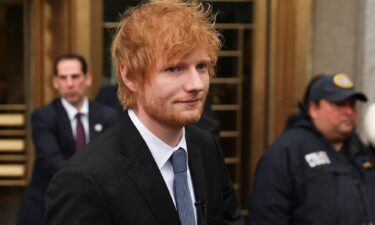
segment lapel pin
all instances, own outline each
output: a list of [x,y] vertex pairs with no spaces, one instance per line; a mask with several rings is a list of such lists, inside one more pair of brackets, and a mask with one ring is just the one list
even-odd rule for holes
[[96,124],[94,127],[94,129],[96,132],[100,132],[104,129],[103,128],[102,124],[98,124],[100,123]]

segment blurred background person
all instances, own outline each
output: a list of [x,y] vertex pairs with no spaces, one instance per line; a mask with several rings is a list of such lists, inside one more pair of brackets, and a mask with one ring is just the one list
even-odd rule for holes
[[86,96],[87,91],[91,84],[92,79],[91,75],[88,71],[86,61],[82,56],[71,53],[60,55],[55,61],[54,68],[53,86],[60,96],[47,105],[35,110],[31,115],[32,137],[36,152],[36,158],[33,171],[32,179],[25,192],[19,213],[17,224],[22,225],[28,224],[33,225],[42,225],[44,216],[44,196],[49,182],[52,177],[73,154],[83,146],[112,125],[117,117],[117,112],[111,108],[89,100]]
[[352,81],[346,74],[339,73],[337,74],[321,76],[314,80],[308,92],[307,104],[302,109],[299,116],[292,121],[281,136],[265,151],[257,167],[249,209],[249,225],[282,225],[303,224],[320,225],[325,224],[346,225],[373,224],[375,217],[374,213],[375,203],[375,155],[361,141],[354,130],[357,122],[356,101],[367,101],[367,97],[362,93],[355,90]]

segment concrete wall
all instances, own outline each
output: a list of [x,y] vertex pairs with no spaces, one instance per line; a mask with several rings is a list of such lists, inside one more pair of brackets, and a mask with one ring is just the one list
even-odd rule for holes
[[[369,103],[361,107],[362,115],[367,109],[368,105],[375,102],[375,12],[375,0],[368,0],[364,1],[358,1],[362,3],[361,8],[361,16],[359,17],[362,30],[361,35],[361,40],[358,44],[358,49],[357,68],[358,74],[363,75],[358,79],[356,80],[359,85],[358,85],[367,95],[369,99]],[[363,123],[360,123],[359,130],[361,135],[366,142],[366,135],[363,129]]]
[[357,28],[356,24],[358,9],[358,0],[313,0],[312,15],[312,38],[311,61],[312,59],[311,71],[312,75],[320,73],[327,73],[344,72],[349,74],[353,74],[355,65],[355,58],[357,35]]
[[363,14],[362,23],[363,29],[361,42],[359,43],[359,47],[358,52],[361,57],[359,57],[358,67],[358,71],[362,74],[361,85],[362,89],[368,96],[371,102],[375,102],[375,0],[366,0],[363,6]]

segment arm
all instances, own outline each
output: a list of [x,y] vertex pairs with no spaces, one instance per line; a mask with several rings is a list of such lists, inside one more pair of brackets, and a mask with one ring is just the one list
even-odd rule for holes
[[53,122],[50,115],[44,115],[40,112],[36,112],[32,114],[31,118],[32,136],[36,151],[36,155],[37,159],[41,161],[43,164],[42,166],[45,168],[46,172],[52,176],[58,169],[60,169],[65,160],[63,157],[58,140],[56,136],[58,131],[56,127],[54,127]]
[[290,218],[290,204],[291,194],[293,187],[288,166],[289,162],[285,149],[281,149],[273,145],[270,149],[266,151],[259,162],[257,167],[249,210],[249,225],[285,225],[289,224]]
[[110,213],[105,203],[104,197],[95,182],[91,177],[75,168],[70,167],[62,170],[57,173],[52,180],[48,188],[46,195],[46,210],[45,225],[98,225],[111,224],[110,217]]

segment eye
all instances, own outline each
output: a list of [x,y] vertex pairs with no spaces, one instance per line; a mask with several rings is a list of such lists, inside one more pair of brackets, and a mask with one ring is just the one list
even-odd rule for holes
[[355,108],[355,100],[349,99],[351,100],[348,100],[340,102],[335,103],[336,106],[340,108],[348,107],[348,106],[353,108],[354,106]]
[[165,69],[165,72],[175,73],[180,71],[183,69],[179,66],[173,66],[171,67],[167,67],[169,68]]
[[72,77],[72,79],[76,79],[80,78],[80,74],[73,74]]
[[199,70],[206,70],[208,67],[207,63],[199,63],[201,64],[197,64],[196,69]]
[[66,76],[62,75],[58,75],[58,79],[64,81],[62,80],[66,80],[68,78]]

